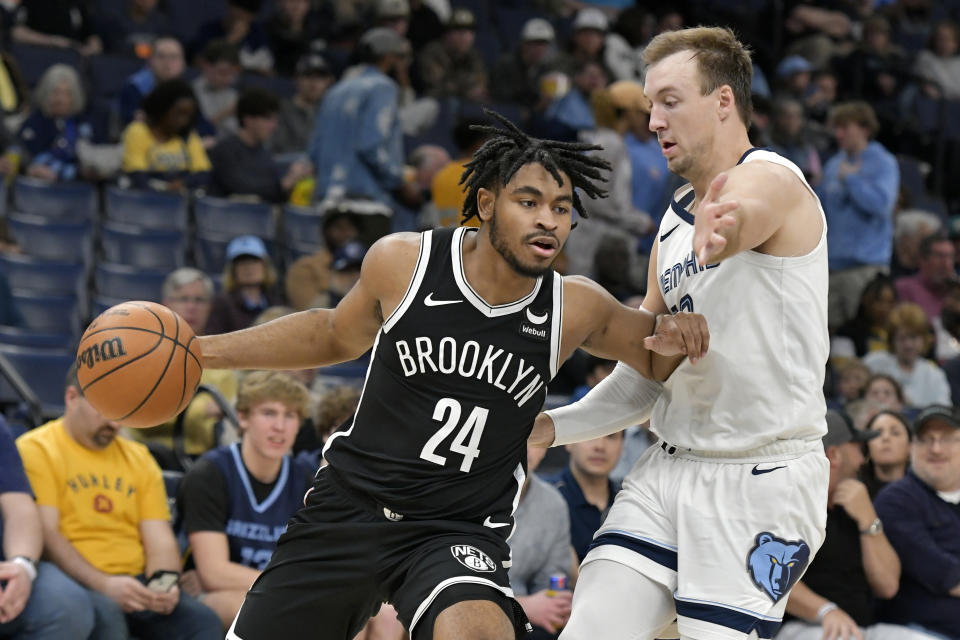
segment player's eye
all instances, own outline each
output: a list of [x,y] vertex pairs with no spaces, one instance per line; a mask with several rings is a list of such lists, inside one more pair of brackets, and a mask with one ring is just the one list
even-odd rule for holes
[[555,211],[559,214],[561,215],[565,215],[569,212],[567,208],[566,207],[558,206],[559,207],[555,207]]
[[535,206],[535,202],[531,200],[521,200],[520,202],[523,207],[531,208]]

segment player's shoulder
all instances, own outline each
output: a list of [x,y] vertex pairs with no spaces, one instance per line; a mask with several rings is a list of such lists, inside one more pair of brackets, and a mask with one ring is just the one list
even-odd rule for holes
[[592,309],[589,305],[601,304],[605,298],[612,298],[608,292],[600,285],[591,279],[581,275],[570,275],[562,277],[563,291],[563,302],[565,317],[573,311],[581,311],[588,312]]
[[753,161],[740,163],[727,171],[728,179],[727,186],[743,186],[764,187],[772,190],[787,189],[804,189],[803,185],[798,175],[785,164],[765,158],[759,158]]

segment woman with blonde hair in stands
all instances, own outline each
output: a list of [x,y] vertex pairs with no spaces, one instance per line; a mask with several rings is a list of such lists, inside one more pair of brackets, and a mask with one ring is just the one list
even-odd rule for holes
[[951,405],[950,389],[945,373],[933,362],[923,357],[933,344],[933,334],[927,317],[922,308],[912,303],[901,303],[891,312],[888,324],[889,351],[871,352],[863,358],[864,363],[875,373],[884,373],[890,376],[902,386],[908,406],[921,408],[931,404]]
[[282,304],[282,298],[276,288],[278,277],[264,242],[255,235],[235,237],[228,245],[226,251],[226,265],[223,278],[223,291],[214,298],[212,310],[206,326],[206,334],[225,333],[251,327],[259,315],[270,307]]

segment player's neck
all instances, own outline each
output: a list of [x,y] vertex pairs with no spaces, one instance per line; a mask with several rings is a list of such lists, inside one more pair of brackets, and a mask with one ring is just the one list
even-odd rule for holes
[[608,477],[585,473],[574,465],[570,465],[571,472],[578,484],[587,502],[598,507],[601,511],[605,509],[609,503],[610,497],[610,487]]
[[278,476],[282,465],[282,459],[275,459],[266,457],[259,453],[251,443],[250,440],[245,438],[241,444],[241,457],[248,472],[256,479],[265,484],[269,484],[274,482]]
[[531,292],[535,286],[536,278],[519,274],[492,245],[488,236],[481,239],[480,236],[488,231],[483,230],[467,235],[462,244],[463,262],[466,280],[481,298],[491,306],[513,302],[522,298]]
[[713,142],[713,152],[710,156],[688,179],[693,187],[696,195],[695,201],[691,208],[695,208],[707,191],[712,180],[719,174],[736,166],[742,156],[753,147],[744,129],[736,134],[728,136],[720,136]]

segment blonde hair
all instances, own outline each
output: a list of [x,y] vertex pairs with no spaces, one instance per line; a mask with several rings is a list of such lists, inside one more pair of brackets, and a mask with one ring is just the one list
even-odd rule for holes
[[320,439],[325,441],[328,435],[333,431],[356,410],[360,397],[360,393],[355,387],[343,386],[334,388],[323,395],[318,402],[314,419],[314,423],[317,434]]
[[617,108],[613,101],[611,93],[606,89],[601,88],[592,92],[590,96],[590,104],[595,120],[597,127],[614,128],[618,118]]
[[[262,285],[262,289],[269,289],[276,283],[278,278],[276,269],[269,257],[263,258],[252,256],[260,260],[264,263],[264,281]],[[236,258],[227,263],[224,270],[222,281],[222,289],[228,292],[232,292],[236,286],[234,272]]]
[[888,338],[891,350],[893,347],[897,330],[914,335],[919,335],[924,338],[924,352],[932,345],[932,334],[927,316],[923,309],[918,304],[906,302],[898,305],[892,310],[888,318]]
[[311,412],[312,398],[307,388],[300,382],[287,373],[276,371],[254,371],[245,376],[239,386],[235,408],[238,413],[247,413],[256,405],[266,402],[277,401],[297,411],[301,419],[309,416]]
[[731,29],[723,27],[701,27],[660,33],[648,44],[643,53],[644,61],[648,67],[676,53],[689,50],[697,60],[701,81],[701,95],[707,95],[724,85],[730,86],[734,96],[739,116],[746,127],[750,125],[753,111],[751,93],[753,70],[750,51],[737,38]]

